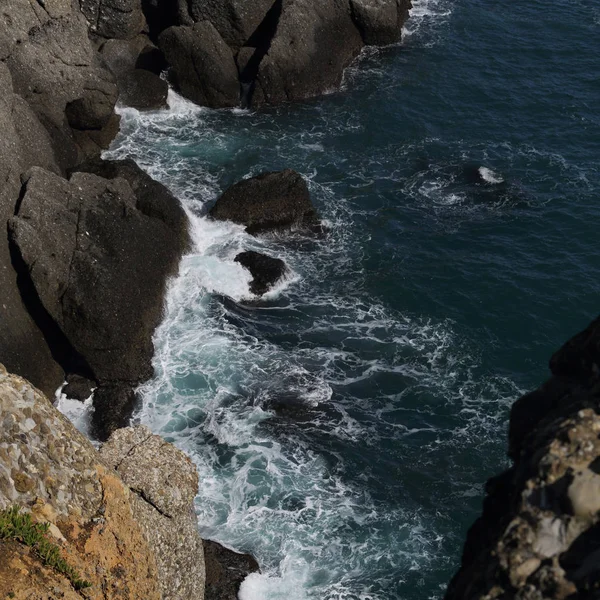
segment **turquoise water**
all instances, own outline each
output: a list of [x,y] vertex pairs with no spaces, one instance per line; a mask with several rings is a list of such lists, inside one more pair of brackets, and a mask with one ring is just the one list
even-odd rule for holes
[[[511,401],[546,377],[549,354],[597,314],[600,279],[598,236],[600,54],[597,50],[600,10],[596,2],[580,0],[518,3],[465,0],[417,0],[402,46],[368,51],[348,70],[342,91],[316,101],[258,113],[199,109],[172,94],[170,111],[143,115],[124,108],[122,132],[108,155],[130,156],[177,193],[190,213],[196,246],[170,288],[164,323],[156,334],[156,378],[143,388],[144,405],[138,418],[191,453],[202,476],[196,511],[203,535],[257,556],[263,571],[243,584],[241,599],[383,600],[440,597],[459,561],[466,530],[480,511],[484,480],[504,467],[507,417]],[[332,231],[324,240],[307,240],[298,234],[253,238],[234,225],[212,223],[203,216],[219,193],[240,178],[285,167],[293,167],[307,178],[315,204]],[[258,249],[285,259],[294,275],[259,303],[249,296],[247,274],[232,259],[242,249]]]

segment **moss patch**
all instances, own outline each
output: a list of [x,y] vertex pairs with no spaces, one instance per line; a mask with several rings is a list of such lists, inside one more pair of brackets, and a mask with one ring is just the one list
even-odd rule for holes
[[68,564],[62,557],[60,553],[60,548],[46,536],[50,525],[49,523],[34,523],[30,514],[21,512],[20,507],[14,506],[0,512],[0,540],[14,540],[22,543],[32,548],[44,564],[54,569],[69,579],[75,589],[79,590],[92,586],[90,582],[81,578],[75,569]]

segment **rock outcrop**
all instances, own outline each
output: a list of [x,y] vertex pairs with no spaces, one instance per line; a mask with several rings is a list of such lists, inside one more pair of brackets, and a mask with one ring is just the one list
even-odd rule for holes
[[197,490],[198,478],[194,467],[185,455],[144,428],[121,430],[98,452],[44,396],[23,379],[10,375],[0,366],[0,512],[14,505],[32,516],[35,521],[49,525],[47,537],[59,548],[61,557],[90,585],[80,594],[69,579],[41,561],[35,550],[18,540],[0,539],[0,598],[80,599],[82,594],[89,599],[187,600],[204,598],[204,566],[203,551],[193,514],[193,498]]
[[65,371],[85,376],[98,382],[98,405],[107,409],[94,412],[97,436],[104,440],[116,427],[124,425],[133,408],[131,387],[152,376],[152,335],[161,318],[165,287],[168,277],[176,273],[180,258],[186,247],[185,219],[181,207],[169,194],[151,197],[148,192],[158,184],[128,163],[125,167],[132,171],[129,182],[126,176],[106,179],[90,173],[75,172],[68,181],[43,169],[34,168],[26,174],[21,199],[9,226],[15,264],[37,306],[37,311],[46,318],[40,324],[60,354],[60,361]]
[[269,291],[279,280],[283,278],[287,271],[286,265],[283,260],[265,255],[254,251],[246,251],[237,255],[234,260],[250,271],[254,279],[250,282],[250,291],[254,294],[260,296]]
[[309,228],[318,226],[318,217],[310,199],[310,195],[306,182],[297,172],[288,169],[280,172],[265,173],[239,182],[230,187],[216,202],[209,214],[215,220],[229,220],[245,226],[247,231],[252,234],[295,226]]
[[172,67],[173,81],[185,96],[198,103],[213,107],[258,106],[308,99],[339,88],[345,68],[357,57],[364,45],[382,45],[398,42],[411,5],[409,0],[261,0],[249,3],[243,0],[206,1],[202,0],[155,0],[149,12],[150,29],[166,30],[157,39]]
[[552,377],[539,388],[516,401],[512,408],[509,435],[509,455],[515,463],[508,471],[488,481],[482,517],[471,527],[465,546],[461,568],[452,581],[445,596],[447,600],[518,598],[522,600],[581,598],[596,598],[600,587],[600,564],[598,557],[600,536],[600,319],[596,319],[587,329],[570,340],[550,360]]

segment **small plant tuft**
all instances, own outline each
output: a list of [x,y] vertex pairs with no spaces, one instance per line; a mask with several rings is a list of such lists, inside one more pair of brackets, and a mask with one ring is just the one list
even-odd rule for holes
[[14,540],[22,543],[32,548],[46,566],[51,567],[68,578],[75,589],[80,590],[92,586],[90,582],[81,578],[75,569],[68,564],[62,557],[60,553],[60,548],[47,537],[50,523],[34,523],[30,514],[21,512],[19,506],[13,506],[0,512],[0,540]]

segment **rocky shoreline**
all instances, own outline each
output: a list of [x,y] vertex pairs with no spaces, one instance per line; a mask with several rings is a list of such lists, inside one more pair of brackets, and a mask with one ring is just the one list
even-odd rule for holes
[[[191,506],[199,486],[194,468],[185,456],[144,429],[125,429],[136,404],[135,387],[152,377],[153,332],[161,320],[166,286],[191,245],[187,217],[178,200],[131,161],[103,161],[100,156],[120,130],[116,104],[143,110],[167,108],[169,81],[183,96],[208,107],[257,107],[310,98],[338,88],[345,69],[365,45],[399,42],[410,4],[409,0],[276,0],[206,2],[195,0],[3,0],[0,10],[0,217],[6,225],[0,244],[0,393],[0,511],[14,505],[48,528],[61,552],[91,585],[84,590],[74,590],[68,579],[40,563],[35,551],[14,540],[0,540],[3,559],[0,569],[0,595],[24,599],[31,587],[46,597],[161,598],[235,598],[240,581],[259,566],[251,559],[199,539]],[[289,170],[237,184],[215,205],[213,217],[243,222],[255,233],[277,228],[301,227],[314,234],[322,231],[301,176]],[[47,401],[66,380],[63,392],[82,401],[94,390],[93,436],[106,443],[98,453]],[[235,259],[253,274],[252,291],[260,296],[287,273],[283,261],[248,251]],[[205,580],[204,553],[210,566]]]

